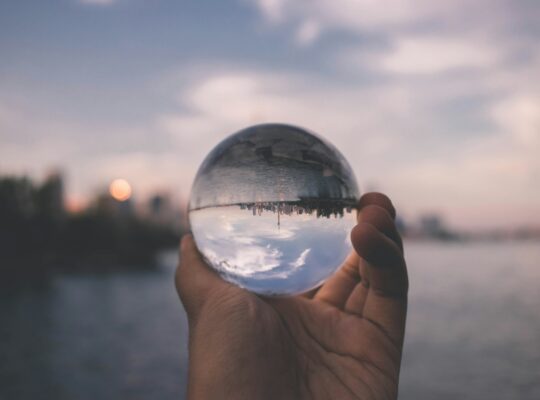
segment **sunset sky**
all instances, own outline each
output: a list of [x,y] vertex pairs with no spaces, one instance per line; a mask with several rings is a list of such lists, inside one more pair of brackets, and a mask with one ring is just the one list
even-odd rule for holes
[[196,170],[206,154],[222,138],[246,126],[263,122],[283,122],[303,126],[326,137],[342,151],[355,170],[362,191],[375,189],[389,193],[405,217],[412,218],[424,212],[440,212],[452,226],[468,228],[507,227],[540,224],[540,2],[533,0],[427,1],[316,0],[306,1],[262,0],[211,1],[147,0],[22,0],[0,2],[0,174],[27,174],[39,179],[54,167],[64,171],[69,202],[84,201],[118,177],[130,182],[135,199],[143,199],[156,189],[187,197]]

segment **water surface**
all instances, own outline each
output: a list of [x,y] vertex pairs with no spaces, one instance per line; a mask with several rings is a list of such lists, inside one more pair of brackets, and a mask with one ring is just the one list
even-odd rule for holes
[[[186,320],[174,289],[173,280],[175,257],[173,253],[163,267],[153,272],[63,276],[37,287],[2,292],[0,306],[0,399],[86,400],[105,399],[182,399],[186,384],[187,340]],[[540,249],[539,243],[453,244],[405,242],[411,285],[407,331],[401,379],[400,399],[449,399],[538,400],[540,396]]]

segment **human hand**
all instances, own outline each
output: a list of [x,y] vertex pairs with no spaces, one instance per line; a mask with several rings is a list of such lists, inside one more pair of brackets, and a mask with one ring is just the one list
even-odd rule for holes
[[406,317],[408,281],[401,240],[394,223],[395,211],[389,199],[382,194],[369,193],[360,198],[358,222],[350,234],[354,250],[338,271],[316,291],[302,296],[277,298],[264,298],[224,281],[205,264],[190,234],[182,239],[180,262],[176,276],[176,286],[187,313],[189,325],[189,366],[188,399],[393,399],[397,398],[398,384]]

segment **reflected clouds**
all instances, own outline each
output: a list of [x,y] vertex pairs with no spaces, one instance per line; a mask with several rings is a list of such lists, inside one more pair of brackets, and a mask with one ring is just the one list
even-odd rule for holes
[[249,127],[230,136],[213,148],[202,163],[193,184],[189,205],[190,221],[195,240],[202,254],[224,279],[257,293],[268,295],[285,295],[303,292],[319,285],[337,269],[351,248],[347,237],[355,221],[353,211],[358,203],[359,191],[352,169],[341,153],[324,139],[299,127],[282,124],[263,124]]
[[305,265],[306,258],[308,254],[311,250],[311,248],[308,248],[303,251],[298,258],[298,259],[293,262],[289,263],[289,265],[296,269],[304,265]]
[[212,266],[227,280],[252,291],[266,295],[279,294],[297,294],[317,286],[330,276],[341,264],[350,250],[349,233],[355,222],[355,212],[345,212],[343,217],[334,216],[319,218],[314,214],[301,214],[279,215],[280,221],[278,226],[278,213],[266,212],[256,215],[237,206],[211,207],[190,212],[190,219],[195,240],[201,252]]

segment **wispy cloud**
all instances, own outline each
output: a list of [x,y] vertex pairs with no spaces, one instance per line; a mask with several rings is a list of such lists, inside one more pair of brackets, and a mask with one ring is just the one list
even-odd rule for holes
[[457,70],[470,69],[481,70],[489,68],[502,60],[504,56],[504,48],[496,48],[480,41],[472,41],[465,38],[441,37],[432,36],[428,37],[417,36],[415,37],[400,37],[394,40],[389,48],[374,52],[367,52],[362,49],[348,49],[342,52],[339,59],[342,64],[349,69],[356,67],[370,68],[381,71],[398,75],[403,74],[423,75],[438,74]]
[[[518,1],[502,0],[494,4],[487,0],[476,1],[458,0],[450,2],[436,2],[421,0],[375,2],[368,0],[315,0],[308,2],[290,2],[279,0],[252,0],[255,5],[265,19],[278,26],[289,25],[293,27],[293,41],[301,45],[311,44],[328,32],[345,32],[356,37],[359,48],[349,47],[338,57],[346,64],[353,68],[371,67],[375,61],[376,67],[388,72],[399,74],[433,74],[461,68],[483,68],[501,60],[503,56],[516,57],[516,53],[529,51],[536,52],[536,39],[528,37],[520,31],[540,17],[540,8],[531,3]],[[378,38],[376,45],[366,49],[366,36]],[[355,43],[349,35],[348,42]]]
[[538,11],[532,3],[503,0],[494,4],[489,0],[481,0],[473,2],[466,0],[457,0],[450,2],[435,2],[428,0],[391,0],[383,2],[377,2],[370,0],[314,0],[307,2],[297,2],[281,0],[252,0],[252,2],[266,19],[274,23],[290,23],[300,25],[306,21],[313,21],[326,30],[344,30],[361,34],[368,32],[401,33],[412,30],[427,32],[429,27],[444,31],[483,31],[479,27],[492,29],[515,22],[514,16],[534,18],[533,11],[538,15]]
[[311,20],[307,20],[302,23],[298,28],[296,32],[296,36],[295,38],[297,43],[301,45],[308,45],[314,42],[319,36],[321,32],[319,24],[315,21]]
[[[370,182],[377,182],[411,213],[419,212],[435,203],[457,223],[464,225],[494,223],[483,215],[461,210],[455,205],[462,202],[464,209],[477,207],[487,199],[500,199],[503,192],[507,203],[524,204],[530,209],[540,198],[538,191],[527,188],[539,173],[540,163],[535,155],[540,153],[538,147],[538,98],[515,91],[512,83],[501,84],[496,76],[487,75],[482,79],[459,76],[446,76],[427,84],[419,84],[415,79],[376,85],[340,84],[315,76],[302,76],[284,72],[245,70],[240,69],[226,73],[217,72],[195,80],[190,87],[182,92],[180,103],[189,106],[181,112],[161,115],[157,119],[158,126],[170,134],[179,148],[189,148],[196,165],[212,145],[241,127],[260,122],[283,121],[307,127],[328,137],[342,150],[353,166],[363,188]],[[476,124],[461,126],[449,119],[448,110],[455,102],[471,96],[482,96],[493,91],[490,101],[471,104],[469,111],[485,122],[480,131]],[[522,200],[525,192],[530,196],[528,200]],[[506,192],[501,184],[501,179],[505,181]]]
[[[429,203],[437,204],[461,224],[488,224],[495,213],[498,220],[516,218],[526,223],[526,214],[504,212],[505,205],[514,204],[529,212],[540,199],[540,189],[533,189],[535,179],[540,179],[539,107],[540,79],[540,54],[535,33],[528,28],[540,17],[540,7],[530,2],[503,0],[494,3],[486,0],[442,2],[419,0],[376,2],[365,0],[317,0],[301,2],[253,0],[264,19],[280,27],[292,27],[291,41],[301,45],[312,44],[328,33],[347,33],[344,47],[336,49],[327,66],[337,74],[344,72],[349,78],[349,87],[325,85],[315,79],[310,90],[294,89],[282,96],[308,106],[304,115],[298,109],[293,115],[313,126],[332,132],[332,138],[348,150],[357,144],[357,150],[349,155],[360,178],[379,181],[404,204],[419,209],[429,207]],[[312,95],[329,101],[312,101]],[[485,213],[479,212],[483,205],[491,210]]]
[[299,256],[295,261],[289,263],[289,265],[296,269],[305,265],[306,260],[307,256],[311,250],[311,248],[306,248],[308,249],[303,250]]

